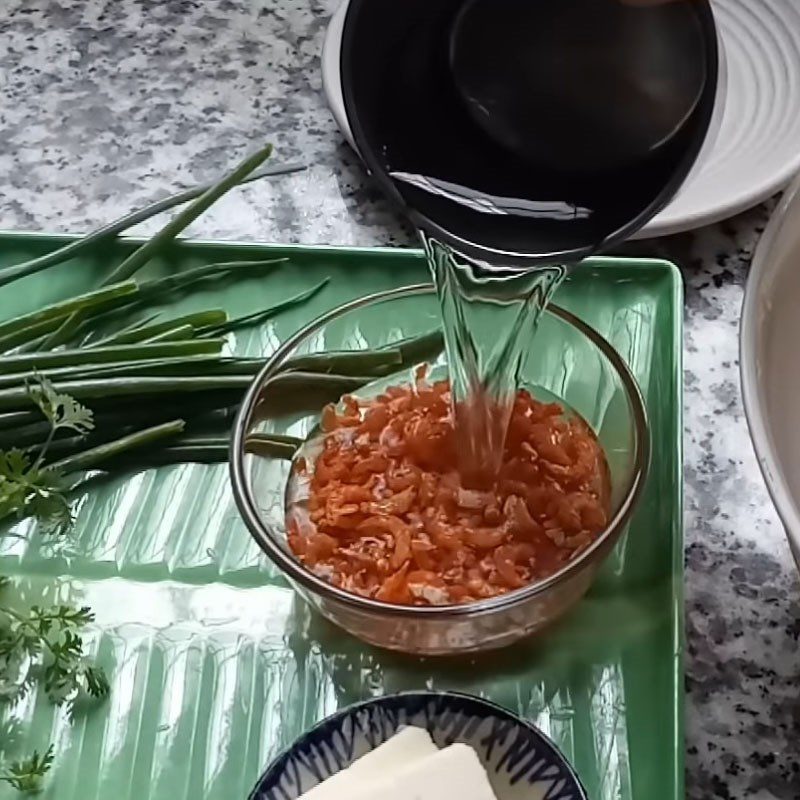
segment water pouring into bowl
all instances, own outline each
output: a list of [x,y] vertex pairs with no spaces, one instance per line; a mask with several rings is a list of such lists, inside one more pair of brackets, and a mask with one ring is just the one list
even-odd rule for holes
[[716,29],[708,0],[415,0],[391,5],[372,0],[351,0],[344,23],[341,69],[346,110],[358,148],[371,173],[420,230],[441,304],[464,475],[492,475],[500,455],[525,353],[542,310],[571,265],[634,234],[672,198],[693,165],[709,129],[716,94],[718,62]]

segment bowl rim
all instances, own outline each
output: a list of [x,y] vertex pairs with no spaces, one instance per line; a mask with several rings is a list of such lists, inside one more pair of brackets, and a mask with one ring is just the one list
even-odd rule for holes
[[762,335],[759,317],[762,304],[762,290],[766,282],[779,271],[772,254],[787,225],[796,225],[791,216],[800,216],[800,174],[780,199],[755,249],[743,299],[739,340],[740,372],[743,405],[753,447],[763,479],[791,545],[796,559],[800,559],[800,511],[784,475],[784,471],[775,446],[773,432],[768,422],[769,412],[759,372],[760,366],[757,344]]
[[359,701],[345,707],[322,719],[312,726],[274,757],[259,777],[249,796],[249,800],[258,800],[264,782],[272,777],[276,770],[282,770],[294,751],[312,743],[314,739],[326,734],[328,728],[337,728],[346,718],[373,707],[389,706],[406,701],[424,703],[440,701],[450,702],[456,701],[469,703],[490,714],[495,715],[525,730],[535,738],[563,768],[565,772],[573,782],[578,792],[577,800],[588,800],[588,794],[574,767],[552,740],[534,724],[521,716],[494,702],[468,693],[448,690],[425,690],[421,691],[409,690],[388,694]]
[[576,262],[599,253],[634,236],[674,199],[684,184],[708,138],[717,105],[720,65],[719,44],[721,40],[711,0],[697,0],[695,7],[704,35],[706,80],[694,111],[699,117],[702,134],[693,138],[668,181],[644,209],[596,244],[533,254],[512,250],[506,250],[471,241],[407,205],[385,168],[375,149],[369,143],[354,94],[353,81],[358,68],[354,61],[355,20],[369,0],[349,0],[343,16],[339,60],[339,70],[344,111],[356,151],[363,162],[367,172],[377,183],[385,195],[415,226],[466,255],[479,260],[500,259],[513,268],[529,268],[532,263],[560,261]]
[[249,531],[264,553],[292,580],[325,599],[333,600],[360,611],[378,613],[385,616],[418,619],[456,619],[514,607],[520,603],[545,593],[578,573],[595,554],[617,539],[629,521],[645,485],[650,459],[650,430],[644,400],[637,382],[625,361],[604,337],[569,311],[553,303],[548,304],[544,313],[553,315],[575,328],[600,349],[619,375],[628,399],[635,433],[632,473],[625,495],[616,512],[599,537],[575,559],[549,577],[495,597],[469,603],[432,606],[412,606],[395,604],[364,597],[336,587],[307,569],[281,546],[261,519],[246,474],[244,445],[250,421],[265,382],[271,379],[298,344],[330,322],[351,312],[376,303],[436,292],[432,284],[423,283],[370,294],[337,307],[316,318],[284,342],[269,358],[250,385],[236,415],[229,453],[229,471],[235,503]]

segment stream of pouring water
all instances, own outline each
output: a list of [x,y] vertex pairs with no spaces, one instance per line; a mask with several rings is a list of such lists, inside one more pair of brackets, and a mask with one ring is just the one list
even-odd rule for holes
[[522,271],[473,262],[432,238],[422,234],[423,244],[439,298],[453,400],[453,409],[461,477],[465,485],[483,487],[493,482],[500,468],[505,439],[515,396],[521,382],[521,373],[543,310],[566,275],[565,266],[545,265]]

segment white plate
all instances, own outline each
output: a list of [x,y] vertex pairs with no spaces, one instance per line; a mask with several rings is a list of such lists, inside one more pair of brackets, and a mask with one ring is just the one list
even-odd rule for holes
[[[678,196],[638,234],[640,238],[666,235],[692,229],[727,218],[758,204],[785,187],[800,168],[800,0],[712,0],[725,54],[727,81],[720,131],[704,149],[696,166]],[[323,87],[337,124],[348,141],[353,144],[342,96],[339,61],[342,30],[347,4],[345,0],[330,21],[322,56]]]

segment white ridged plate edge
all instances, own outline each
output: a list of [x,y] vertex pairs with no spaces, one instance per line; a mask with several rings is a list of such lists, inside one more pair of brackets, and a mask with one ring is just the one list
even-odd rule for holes
[[[638,234],[638,238],[663,236],[693,229],[728,218],[756,205],[784,188],[800,169],[800,2],[796,0],[712,0],[725,54],[727,83],[721,127],[711,146],[704,148],[698,163],[677,197]],[[353,142],[343,103],[339,62],[342,30],[347,4],[345,0],[331,18],[324,44],[322,58],[322,82],[329,105],[340,130],[352,146]]]

